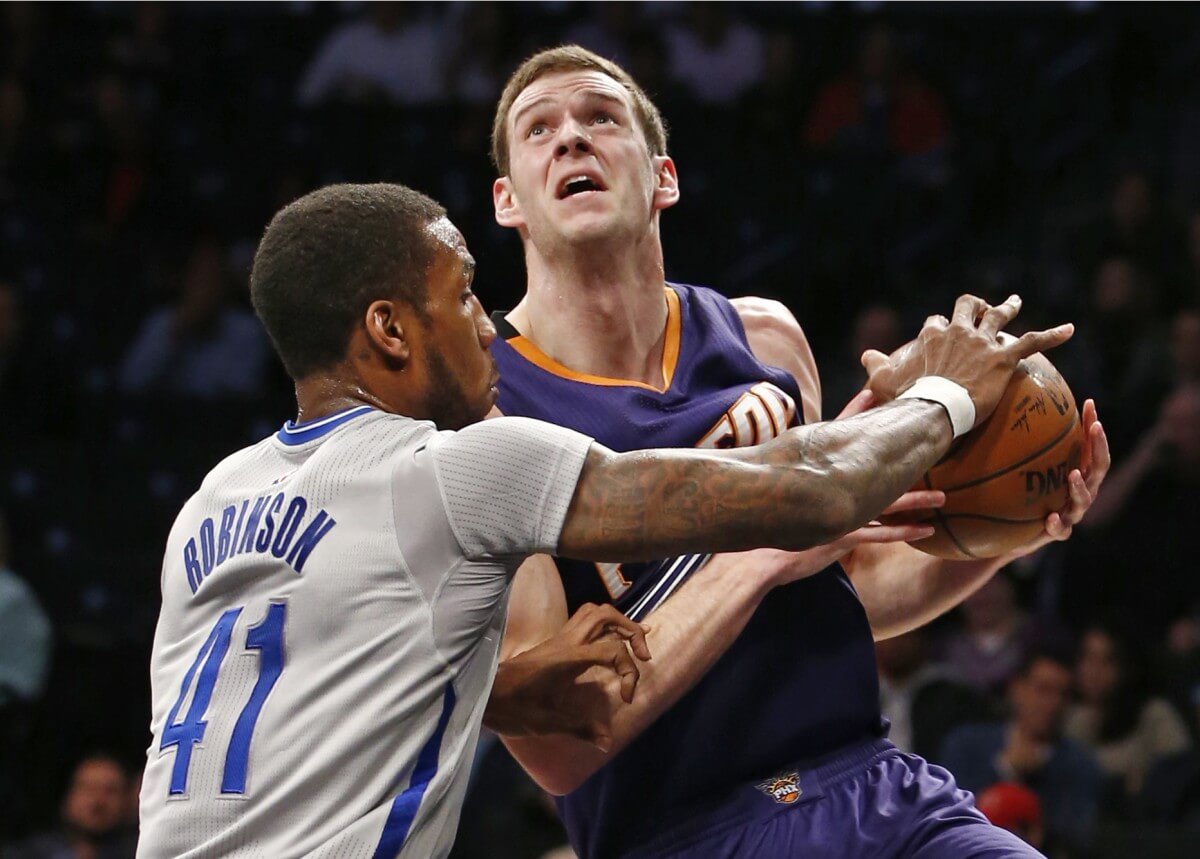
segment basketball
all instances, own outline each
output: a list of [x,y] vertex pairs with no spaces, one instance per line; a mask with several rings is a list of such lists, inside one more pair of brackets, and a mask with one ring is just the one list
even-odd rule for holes
[[1022,360],[995,411],[984,423],[958,441],[943,459],[929,471],[913,489],[939,489],[946,493],[946,503],[927,520],[936,528],[934,535],[911,543],[917,550],[948,559],[972,559],[997,557],[1034,539],[1042,530],[1046,515],[1064,507],[1068,497],[1068,474],[1079,465],[1084,438],[1079,414],[1072,392],[1052,364],[1041,353]]

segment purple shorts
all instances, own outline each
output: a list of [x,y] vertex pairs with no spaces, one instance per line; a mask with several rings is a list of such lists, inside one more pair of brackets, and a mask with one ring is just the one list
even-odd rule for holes
[[845,749],[814,765],[786,769],[764,780],[737,788],[718,805],[698,811],[624,857],[628,859],[667,859],[671,857],[702,857],[706,859],[761,859],[765,857],[803,857],[809,859],[1029,859],[1043,855],[1008,832],[993,826],[975,809],[972,794],[957,787],[949,771],[901,751],[886,740],[875,740]]

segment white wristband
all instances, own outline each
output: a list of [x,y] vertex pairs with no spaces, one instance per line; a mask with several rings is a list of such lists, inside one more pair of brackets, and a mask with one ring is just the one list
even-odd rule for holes
[[968,392],[964,387],[946,378],[938,376],[925,376],[920,378],[909,388],[898,396],[897,399],[915,398],[936,402],[945,408],[950,420],[954,438],[958,438],[972,429],[975,422],[976,410]]

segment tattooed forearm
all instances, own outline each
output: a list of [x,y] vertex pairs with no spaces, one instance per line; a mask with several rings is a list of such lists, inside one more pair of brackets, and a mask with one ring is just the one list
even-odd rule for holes
[[797,428],[764,445],[731,451],[656,450],[619,454],[597,448],[589,455],[560,539],[559,554],[600,560],[625,561],[668,556],[690,551],[735,551],[762,546],[796,550],[830,541],[868,522],[899,496],[945,453],[952,436],[942,406],[919,400],[903,400],[849,419]]

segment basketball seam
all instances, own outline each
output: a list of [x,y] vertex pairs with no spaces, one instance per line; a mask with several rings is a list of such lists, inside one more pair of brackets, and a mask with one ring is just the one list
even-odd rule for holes
[[942,488],[943,492],[948,493],[958,491],[978,485],[1008,473],[1033,460],[1052,448],[1062,440],[1080,424],[1077,410],[1071,424],[1050,441],[1037,450],[1031,453],[1024,458],[999,470],[955,486]]
[[1036,517],[1019,519],[1002,517],[984,514],[964,513],[941,513],[943,519],[972,519],[998,523],[1011,524],[1024,524],[1038,522],[1042,521],[1042,517]]
[[[960,551],[969,558],[974,559],[977,557],[965,547],[959,540],[950,527],[950,523],[940,509],[934,507],[933,512],[942,529]],[[931,489],[933,488],[927,472],[923,478],[927,488]]]

